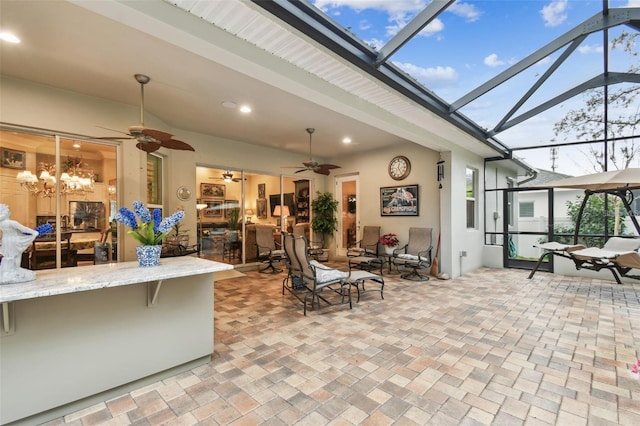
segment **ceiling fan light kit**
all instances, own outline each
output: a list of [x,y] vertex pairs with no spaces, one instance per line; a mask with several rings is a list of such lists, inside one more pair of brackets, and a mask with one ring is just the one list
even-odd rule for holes
[[134,139],[138,141],[136,145],[137,148],[146,152],[154,152],[161,148],[165,148],[169,149],[195,151],[192,146],[182,141],[173,138],[172,134],[159,130],[145,127],[144,122],[144,86],[152,79],[144,74],[134,74],[136,80],[140,85],[140,125],[129,126],[128,133],[123,133],[129,137],[100,137],[95,139],[111,140],[130,139]]

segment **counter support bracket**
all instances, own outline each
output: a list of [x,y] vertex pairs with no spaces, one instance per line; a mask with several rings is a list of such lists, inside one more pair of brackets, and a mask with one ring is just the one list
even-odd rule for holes
[[2,327],[0,331],[0,335],[9,335],[13,334],[15,330],[14,311],[14,303],[10,302],[4,302],[0,304],[1,317],[0,316]]
[[159,280],[157,281],[148,283],[148,295],[147,306],[150,307],[157,306],[158,302],[159,293],[163,280]]

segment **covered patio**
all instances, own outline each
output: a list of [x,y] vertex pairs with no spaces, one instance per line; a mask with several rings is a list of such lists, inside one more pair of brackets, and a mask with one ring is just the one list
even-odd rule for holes
[[279,279],[254,272],[215,283],[215,354],[210,364],[121,395],[47,424],[278,424],[435,424],[439,425],[478,424],[571,424],[640,424],[640,376],[632,371],[640,346],[640,295],[637,285],[626,283],[620,285],[611,280],[574,277],[538,272],[532,280],[527,280],[527,271],[482,268],[450,281],[435,280],[419,283],[401,280],[396,273],[385,277],[385,300],[376,293],[365,294],[352,310],[339,306],[310,312],[304,318],[300,304],[288,295],[282,296]]

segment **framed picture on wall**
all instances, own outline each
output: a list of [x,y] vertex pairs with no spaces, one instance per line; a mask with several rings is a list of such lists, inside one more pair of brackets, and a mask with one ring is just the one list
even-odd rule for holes
[[224,204],[222,200],[203,200],[204,204],[206,204],[203,214],[204,217],[223,217],[223,204]]
[[260,219],[268,219],[267,202],[266,198],[261,198],[256,200],[257,218]]
[[5,148],[2,148],[2,167],[14,169],[25,170],[26,166],[26,155],[24,151],[18,151]]
[[265,198],[265,184],[263,183],[259,184],[258,185],[258,198],[263,199],[261,198]]
[[380,202],[381,216],[419,216],[419,200],[418,185],[407,185],[405,186],[381,187],[380,190]]
[[104,227],[105,215],[104,206],[102,202],[74,201],[69,201],[69,208],[70,228],[74,230],[89,230],[93,231],[100,230]]
[[226,194],[226,186],[223,184],[201,183],[201,198],[224,198]]

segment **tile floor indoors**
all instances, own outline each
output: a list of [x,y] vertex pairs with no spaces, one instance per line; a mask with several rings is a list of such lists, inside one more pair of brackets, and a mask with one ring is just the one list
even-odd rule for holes
[[169,425],[292,425],[416,424],[431,425],[595,425],[640,425],[640,377],[629,370],[640,354],[640,283],[616,285],[604,270],[601,280],[537,273],[532,281],[526,278],[528,271],[481,269],[451,281],[407,282],[392,274],[386,278],[385,299],[373,291],[352,307],[338,306],[303,314],[300,302],[280,292],[282,274],[270,275],[248,272],[246,277],[222,281],[215,284],[215,351],[211,363],[47,423],[56,424]]

